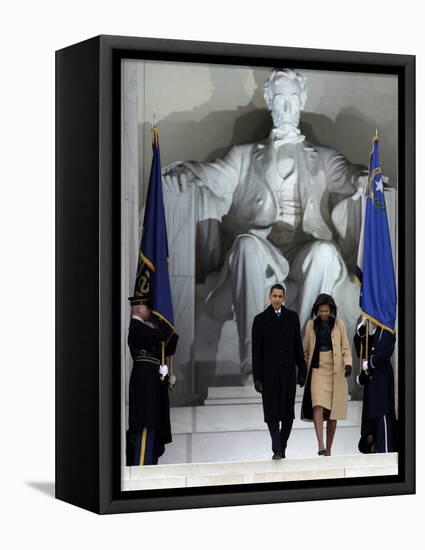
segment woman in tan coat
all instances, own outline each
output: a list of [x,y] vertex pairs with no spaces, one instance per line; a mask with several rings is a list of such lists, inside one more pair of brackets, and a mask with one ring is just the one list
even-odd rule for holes
[[[304,351],[308,369],[308,376],[304,391],[301,415],[302,419],[308,421],[313,420],[318,442],[318,455],[330,456],[333,441],[336,429],[337,421],[345,419],[347,414],[348,387],[346,378],[351,375],[352,356],[345,326],[343,321],[337,318],[337,308],[332,296],[320,293],[312,309],[311,320],[307,321],[304,343]],[[323,421],[327,420],[326,439],[326,447],[323,440]]]

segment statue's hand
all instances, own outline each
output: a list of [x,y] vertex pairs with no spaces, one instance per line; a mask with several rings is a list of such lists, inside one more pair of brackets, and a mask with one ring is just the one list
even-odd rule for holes
[[353,200],[356,200],[364,196],[365,191],[368,183],[368,173],[366,173],[361,175],[357,178],[356,187],[356,191],[352,197]]
[[[356,191],[352,197],[353,200],[356,200],[361,197],[365,194],[369,179],[369,175],[370,174],[366,173],[359,176],[358,176],[356,184]],[[382,180],[385,187],[389,185],[389,178],[386,176],[382,176]]]
[[172,164],[164,169],[162,173],[163,183],[167,191],[173,194],[177,195],[181,193],[186,192],[192,188],[195,182],[196,178],[192,172],[186,167],[180,164]]

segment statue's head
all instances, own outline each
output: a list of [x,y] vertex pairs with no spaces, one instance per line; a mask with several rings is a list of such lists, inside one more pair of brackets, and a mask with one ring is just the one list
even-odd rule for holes
[[277,128],[293,127],[298,128],[301,113],[306,103],[307,96],[304,76],[290,69],[273,69],[268,76],[264,86],[264,97],[267,105],[271,112],[274,125]]

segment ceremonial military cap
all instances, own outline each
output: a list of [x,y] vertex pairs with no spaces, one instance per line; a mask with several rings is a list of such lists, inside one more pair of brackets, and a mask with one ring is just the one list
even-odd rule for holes
[[152,300],[150,297],[142,296],[134,296],[127,298],[130,302],[131,306],[141,305],[145,305],[151,308],[152,308]]

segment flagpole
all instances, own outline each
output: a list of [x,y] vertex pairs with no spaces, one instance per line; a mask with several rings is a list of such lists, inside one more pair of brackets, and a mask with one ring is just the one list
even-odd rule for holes
[[361,374],[363,369],[362,370],[363,354],[363,343],[361,338],[360,340],[360,346],[359,363],[359,374]]
[[[163,340],[161,343],[161,366],[164,366],[165,364],[165,343]],[[166,376],[162,375],[160,377],[161,381],[163,381],[165,377]]]
[[370,320],[366,319],[366,345],[365,354],[365,358],[368,362],[368,353],[369,345],[368,347],[369,329],[369,321]]
[[[135,292],[139,289],[139,293],[148,295],[152,302],[154,315],[169,325],[175,333],[168,267],[168,248],[165,211],[163,197],[161,174],[161,168],[159,148],[159,132],[156,112],[153,108],[151,133],[153,154],[144,219],[142,241],[139,254],[139,264],[143,263],[140,270],[141,274],[136,279]],[[166,365],[166,348],[169,338],[161,343],[161,357],[160,361],[162,367]],[[167,274],[161,278],[159,272]],[[155,286],[162,285],[160,289]],[[146,285],[146,281],[150,282]],[[143,280],[144,284],[142,289]]]

